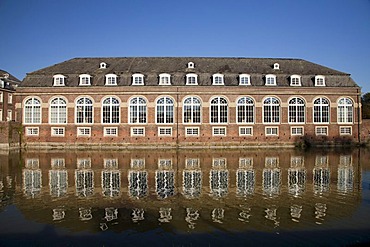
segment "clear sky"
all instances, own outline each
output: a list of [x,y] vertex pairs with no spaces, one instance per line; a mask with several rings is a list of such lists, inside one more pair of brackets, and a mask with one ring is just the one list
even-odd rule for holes
[[259,57],[282,58],[300,58],[351,74],[353,79],[361,86],[363,92],[370,92],[370,0],[200,0],[123,0],[119,1],[105,0],[0,0],[0,67],[22,80],[27,73],[76,57],[112,57],[157,56]]

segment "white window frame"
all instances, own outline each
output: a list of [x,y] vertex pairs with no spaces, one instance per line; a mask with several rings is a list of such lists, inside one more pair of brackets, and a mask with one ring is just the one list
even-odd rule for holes
[[[303,136],[304,134],[304,127],[302,126],[291,126],[291,136]],[[296,130],[301,129],[301,133],[297,133],[299,132]]]
[[[229,103],[228,98],[227,98],[223,96],[215,96],[210,99],[209,115],[209,120],[210,124],[228,124],[229,122]],[[227,102],[225,103],[221,102],[221,100],[225,100]],[[225,119],[225,109],[226,111],[226,122]],[[212,103],[215,99],[216,101],[216,103]],[[214,118],[213,120],[212,116],[213,114]],[[214,111],[211,109],[214,108]],[[226,106],[226,110],[225,108]]]
[[139,73],[136,73],[132,75],[132,85],[135,86],[141,86],[145,84],[144,81],[144,75]]
[[[265,129],[265,135],[268,136],[279,136],[279,127],[275,126],[266,126]],[[273,130],[276,130],[276,132],[275,134]]]
[[[197,137],[200,136],[200,128],[198,127],[185,127],[185,136],[190,137],[195,137],[193,136]],[[191,131],[193,133],[188,133]],[[194,132],[198,132],[196,133],[194,135]]]
[[[62,97],[60,97],[56,96],[58,97],[54,97],[50,100],[49,107],[49,123],[52,124],[67,124],[68,113],[67,110],[67,100]],[[56,101],[56,103],[53,103],[53,101]],[[52,115],[54,115],[53,119],[52,116]],[[63,103],[64,101],[64,105]]]
[[189,62],[187,65],[187,67],[193,69],[195,66],[196,65],[192,62]]
[[[337,106],[337,122],[343,124],[351,124],[353,123],[354,115],[354,107],[353,101],[351,98],[347,97],[342,97],[338,99]],[[345,102],[340,102],[343,101]]]
[[3,95],[3,92],[0,92],[0,103],[3,103],[3,97],[4,99]]
[[[202,102],[200,98],[196,96],[188,96],[183,99],[182,108],[182,118],[183,124],[201,124],[202,122]],[[187,119],[190,121],[186,122],[185,119],[185,114],[187,109],[189,109],[190,118]],[[196,122],[193,120],[197,120],[197,114],[196,116],[195,113],[197,113],[198,107],[199,109],[199,122],[197,121]],[[189,98],[191,102],[189,103],[185,103]],[[193,102],[195,101],[199,101],[199,103]]]
[[216,126],[212,127],[212,136],[227,136],[227,128],[224,126],[220,127],[222,126]]
[[101,62],[99,66],[100,69],[106,69],[107,68],[107,64],[105,62]]
[[291,75],[290,80],[290,86],[301,86],[301,76],[299,75]]
[[253,127],[251,126],[239,126],[239,136],[253,136]]
[[141,137],[145,136],[145,127],[131,127],[130,130],[131,136],[136,137],[140,136]]
[[172,127],[158,127],[158,136],[172,136]]
[[321,75],[316,75],[315,78],[315,86],[326,86],[325,80],[325,76]]
[[25,132],[27,136],[39,136],[39,127],[26,127],[26,128]]
[[91,75],[87,74],[83,74],[79,75],[79,85],[82,86],[90,86],[91,84]]
[[[281,100],[278,98],[274,96],[267,96],[269,97],[265,97],[262,102],[262,113],[263,123],[266,124],[279,124],[281,121]],[[275,101],[276,99],[277,103],[271,101]],[[276,106],[278,109],[278,111],[276,111]],[[271,120],[269,121],[265,121],[269,119]],[[275,121],[275,119],[278,119],[278,121]],[[268,101],[267,102],[267,103],[264,102]]]
[[[296,96],[294,96],[288,100],[288,123],[291,124],[304,124],[306,120],[306,103],[304,99],[300,97]],[[299,121],[302,116],[303,115],[303,121]],[[304,101],[302,102],[304,103],[299,103],[298,100]],[[295,103],[291,103],[292,100],[295,100]],[[304,114],[300,114],[301,113],[302,113]],[[303,110],[302,108],[303,106]]]
[[[318,136],[328,136],[328,126],[316,126],[315,129],[315,135]],[[325,130],[324,132],[322,131]]]
[[[86,96],[82,96],[75,99],[75,124],[93,124],[94,122],[94,102],[90,97]],[[78,102],[83,99],[84,99],[82,103],[78,103]],[[82,113],[82,115],[80,117],[78,116],[81,111]],[[89,116],[91,115],[91,122],[89,120]],[[87,103],[87,101],[91,101],[91,104]],[[79,122],[78,121],[79,119],[83,121]],[[91,114],[90,113],[90,106],[91,108]],[[81,118],[82,116],[83,118],[83,119]]]
[[13,102],[13,94],[9,93],[8,94],[8,104],[12,104]]
[[[155,118],[156,124],[174,124],[175,120],[175,105],[174,101],[171,97],[167,96],[161,96],[156,100],[155,113]],[[162,117],[161,119],[159,114],[163,114],[163,119]],[[163,100],[162,104],[158,102],[161,100]],[[163,120],[163,122],[157,121],[159,120]]]
[[101,112],[101,123],[109,125],[110,124],[119,124],[120,122],[120,112],[121,114],[120,99],[117,97],[113,96],[109,96],[102,99]]
[[[35,97],[31,97],[26,99],[23,107],[24,114],[23,115],[23,123],[26,124],[41,124],[42,120],[42,102],[39,98]],[[27,121],[26,123],[26,117],[30,119],[32,121]],[[29,101],[31,101],[30,105],[26,103]]]
[[271,74],[267,74],[265,77],[265,86],[276,86],[277,84],[276,75]]
[[213,74],[212,79],[212,85],[224,85],[224,75],[222,74],[216,73],[218,74]]
[[7,115],[6,120],[8,121],[12,121],[12,110],[10,109],[7,110]]
[[[128,123],[131,124],[140,124],[144,125],[147,124],[148,120],[148,102],[146,98],[141,96],[133,96],[135,97],[131,97],[128,102]],[[136,99],[136,103],[134,104],[131,102],[135,99]],[[143,116],[145,117],[144,121],[142,120],[144,119],[139,117]],[[143,100],[144,100],[145,103],[139,102]],[[145,111],[141,112],[144,108]]]
[[274,63],[273,67],[275,71],[276,70],[279,70],[280,68],[280,67],[279,63]]
[[104,137],[114,137],[118,136],[118,127],[104,127],[103,132],[104,130]]
[[56,74],[58,75],[54,75],[53,78],[53,86],[65,86],[65,78],[67,77],[61,74]]
[[[312,107],[313,113],[313,123],[316,124],[327,124],[330,122],[331,112],[331,104],[329,100],[325,97],[318,97],[313,100],[313,109]],[[319,100],[319,104],[315,104],[315,100],[316,101]],[[317,113],[318,117],[315,118],[315,113]],[[327,119],[327,121],[323,121],[326,117]],[[327,101],[327,103],[323,103],[323,101]],[[325,111],[326,109],[327,107],[327,112]]]
[[[339,132],[341,136],[347,135],[349,135],[347,136],[352,135],[352,126],[340,126],[339,128]],[[345,130],[349,130],[349,132],[347,131]]]
[[0,121],[3,121],[3,111],[4,110],[0,109]]
[[77,127],[77,136],[80,137],[91,137],[91,127]]
[[[186,85],[198,85],[198,75],[194,73],[188,73],[190,74],[186,74]],[[190,78],[194,78],[194,82],[191,81]]]
[[159,85],[171,85],[171,75],[166,73],[163,73],[159,75]]
[[105,75],[105,85],[108,86],[113,86],[117,85],[117,77],[119,77],[115,74],[111,74],[113,73]]
[[51,136],[56,137],[64,137],[65,135],[65,128],[63,127],[51,127]]
[[244,86],[246,86],[251,85],[250,76],[249,74],[240,74],[239,77],[239,85]]

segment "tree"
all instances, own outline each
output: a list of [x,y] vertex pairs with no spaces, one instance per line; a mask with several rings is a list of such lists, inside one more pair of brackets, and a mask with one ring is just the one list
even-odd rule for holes
[[362,118],[365,119],[370,119],[370,93],[367,93],[363,94],[361,98],[362,108]]

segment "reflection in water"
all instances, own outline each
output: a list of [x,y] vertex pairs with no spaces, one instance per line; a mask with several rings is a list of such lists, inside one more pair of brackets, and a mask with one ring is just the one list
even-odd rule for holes
[[82,221],[88,221],[92,219],[93,218],[91,208],[79,208],[79,219]]
[[163,208],[161,207],[159,211],[159,217],[158,221],[162,223],[168,223],[172,220],[171,209],[172,208]]
[[53,221],[59,221],[65,218],[65,210],[62,208],[55,208],[57,209],[53,209]]
[[118,170],[104,170],[103,169],[101,177],[102,179],[101,185],[102,183],[102,191],[104,196],[111,197],[116,197],[120,195],[120,180],[121,182],[120,175],[120,171]]
[[33,198],[37,196],[41,193],[42,181],[42,174],[40,169],[24,169],[23,172],[23,177],[24,191],[25,195]]
[[162,199],[175,195],[175,173],[172,169],[172,160],[170,159],[159,159],[158,162],[158,170],[156,170],[155,174],[156,192],[159,198]]
[[214,160],[213,158],[212,168],[210,172],[210,188],[211,196],[218,198],[226,196],[228,194],[228,190],[229,172],[227,169],[226,160],[225,158],[215,158]]
[[94,191],[94,174],[92,170],[88,170],[83,169],[85,170],[76,170],[75,173],[76,194],[79,197],[88,197],[93,195]]
[[345,193],[353,191],[354,181],[354,170],[352,164],[352,156],[348,155],[341,155],[340,157],[340,161],[338,169],[338,179],[337,188],[339,192]]
[[265,213],[266,213],[265,218],[273,222],[274,222],[274,226],[275,228],[279,226],[280,223],[278,218],[277,215],[277,207],[273,205],[274,206],[272,206],[268,208],[266,208]]
[[264,194],[270,197],[273,197],[279,195],[280,191],[281,177],[281,171],[279,167],[278,169],[278,158],[276,157],[266,157],[265,162],[265,169],[263,169],[263,190]]
[[108,222],[118,219],[118,209],[111,207],[107,208],[105,208],[105,215],[104,219]]
[[198,210],[191,208],[186,208],[186,215],[185,220],[188,224],[188,228],[193,229],[195,229],[196,221],[199,219],[200,215],[198,211]]
[[326,214],[327,207],[325,203],[316,203],[315,206],[315,212],[316,224],[322,224],[325,218]]
[[144,219],[144,213],[145,213],[144,209],[135,208],[133,209],[132,210],[132,220],[135,224],[136,223],[140,221],[143,221]]
[[300,205],[291,205],[290,210],[290,214],[292,217],[292,221],[295,222],[299,222],[299,220],[301,216],[302,210],[302,206]]
[[242,222],[248,223],[250,219],[251,215],[251,208],[246,205],[240,205],[241,212],[240,210],[238,220]]
[[55,197],[61,197],[66,195],[67,194],[68,184],[68,177],[67,170],[50,170],[49,173],[49,178],[50,194]]
[[212,219],[213,222],[222,224],[223,223],[224,215],[224,209],[222,208],[216,208],[212,210],[212,215],[211,213]]
[[251,158],[239,158],[239,168],[236,173],[236,177],[237,195],[241,197],[245,197],[245,196],[254,194],[255,186],[255,172],[253,168],[253,159]]
[[320,194],[324,192],[328,192],[330,189],[330,171],[328,167],[328,156],[316,156],[315,168],[313,170],[314,191],[316,194]]
[[202,187],[202,174],[201,170],[184,170],[183,173],[183,194],[186,198],[190,199],[193,198],[197,198],[201,195]]
[[303,157],[299,156],[295,156],[291,157],[291,166],[288,170],[288,192],[294,196],[298,196],[303,194],[305,190],[306,178],[306,170],[304,167],[304,161]]
[[148,192],[148,175],[147,171],[140,171],[130,170],[128,174],[129,186],[129,196],[135,198],[142,198],[147,196]]

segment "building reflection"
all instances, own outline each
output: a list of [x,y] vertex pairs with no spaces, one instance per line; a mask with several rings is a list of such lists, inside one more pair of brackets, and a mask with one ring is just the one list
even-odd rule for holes
[[[19,187],[23,200],[17,202],[25,211],[39,206],[40,199],[44,201],[46,214],[51,222],[62,224],[73,221],[79,228],[94,224],[94,229],[105,231],[129,225],[141,229],[146,224],[152,224],[154,228],[160,224],[182,228],[182,230],[203,230],[207,224],[215,228],[222,226],[235,229],[253,227],[270,229],[325,224],[333,218],[338,218],[353,213],[361,196],[360,187],[356,186],[360,178],[357,157],[351,153],[341,154],[317,154],[294,152],[282,155],[277,151],[254,154],[250,151],[246,152],[210,151],[206,152],[194,151],[183,154],[176,154],[164,152],[132,152],[125,153],[93,154],[82,152],[71,157],[62,153],[39,155],[25,154],[24,164],[19,181],[23,186]],[[17,184],[17,178],[1,174],[0,194]]]

